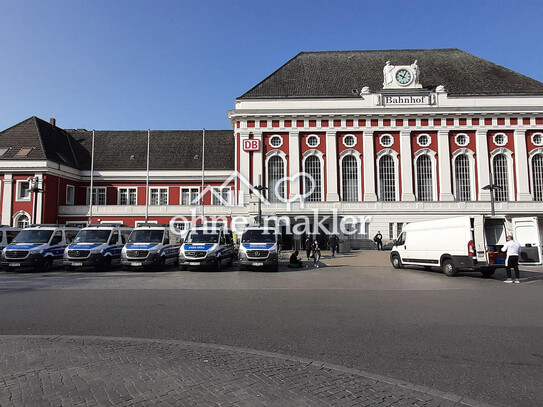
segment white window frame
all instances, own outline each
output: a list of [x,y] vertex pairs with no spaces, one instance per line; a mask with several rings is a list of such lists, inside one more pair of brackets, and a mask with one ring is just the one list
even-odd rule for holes
[[[232,187],[230,186],[214,186],[210,188],[215,192],[211,194],[211,204],[215,206],[232,206]],[[225,203],[224,201],[222,191],[227,190],[229,191],[228,195],[228,199]],[[221,198],[220,200],[218,197],[219,195]]]
[[[309,134],[305,139],[306,146],[312,149],[314,149],[320,146],[321,140],[321,138],[316,134]],[[317,144],[315,145],[310,145],[309,140],[313,137],[317,139]]]
[[[379,136],[379,142],[382,147],[388,148],[394,145],[394,136],[393,138],[392,134],[386,133]],[[390,144],[386,144],[382,141],[385,137],[389,137],[391,141]]]
[[[538,146],[543,146],[543,133],[539,132],[537,132],[531,135],[531,140],[534,145],[540,147]],[[539,143],[536,143],[535,138],[535,136],[540,136],[541,140]]]
[[[468,144],[469,146],[470,139],[469,135],[465,133],[458,133],[457,135],[456,133],[454,140],[456,145],[460,147],[466,147]],[[458,140],[458,139],[461,135],[462,136],[466,138],[466,142],[465,144],[461,144]]]
[[[118,187],[117,190],[117,205],[124,206],[132,206],[137,205],[138,199],[138,187]],[[127,203],[125,204],[121,204],[121,192],[125,190],[126,190],[127,196]],[[135,196],[136,200],[134,204],[130,204],[130,190],[135,190]]]
[[28,220],[28,225],[29,227],[32,223],[32,218],[28,212],[21,210],[19,211],[13,215],[12,220],[13,218],[13,227],[18,227],[19,219],[22,216],[26,216]]
[[452,161],[453,183],[454,198],[456,201],[456,193],[457,189],[456,180],[456,159],[461,155],[467,155],[469,164],[470,188],[470,201],[474,201],[477,200],[476,194],[475,179],[475,163],[474,152],[465,148],[456,150],[453,154]]
[[[165,206],[169,205],[169,187],[161,186],[163,187],[150,187],[149,189],[148,204],[151,206]],[[158,203],[154,204],[151,201],[154,190],[158,193]],[[166,202],[165,204],[161,203],[161,194],[162,190],[166,190]]]
[[[274,150],[266,153],[265,166],[265,178],[266,186],[269,187],[268,182],[269,184],[269,173],[268,166],[269,160],[273,157],[277,156],[281,157],[283,164],[283,177],[287,177],[287,154],[280,150]],[[284,190],[284,194],[283,199],[286,200],[288,192],[287,187],[289,182],[284,182],[283,185]],[[268,189],[268,202],[270,195],[271,191]],[[279,198],[279,202],[272,202],[276,203],[283,202]]]
[[[493,142],[495,146],[502,147],[508,144],[508,138],[507,134],[501,132],[493,135]],[[503,136],[504,138],[504,142],[499,144],[498,144],[496,140],[497,136]]]
[[[416,140],[417,144],[421,147],[429,147],[432,141],[431,136],[427,133],[423,133],[418,135]],[[428,143],[427,144],[423,144],[421,141],[421,139],[422,137],[426,137],[428,141]]]
[[492,172],[493,176],[493,182],[496,182],[493,171],[494,167],[494,160],[496,156],[500,154],[504,154],[506,158],[507,162],[507,169],[508,181],[507,185],[508,189],[508,201],[499,201],[502,202],[506,202],[515,201],[516,199],[514,192],[515,190],[514,181],[515,183],[514,176],[512,151],[506,148],[501,147],[494,150],[490,153],[491,158],[490,161],[490,168]]
[[142,224],[158,224],[158,221],[154,220],[146,220],[148,221],[143,220],[141,221],[135,221],[135,227],[137,227],[141,225]]
[[[31,191],[31,184],[29,181],[25,180],[16,180],[16,202],[27,202],[31,201],[32,192]],[[24,183],[28,184],[28,196],[26,197],[21,197],[21,185]]]
[[[305,201],[308,202],[321,202],[325,200],[326,191],[324,189],[324,177],[325,179],[324,164],[323,153],[315,149],[306,151],[303,155],[302,164],[302,170],[305,174],[305,167],[306,169],[305,163],[309,156],[315,156],[319,159],[320,167],[320,174],[321,178],[320,183],[320,187],[321,195],[320,200],[314,201]],[[303,176],[303,183],[304,191],[303,195],[305,200],[309,197],[306,196],[308,188],[307,181],[307,177]]]
[[[416,198],[417,201],[422,202],[432,202],[437,201],[437,173],[436,169],[437,167],[436,152],[432,150],[426,148],[417,151],[414,155],[414,172],[413,170],[414,175]],[[432,171],[432,201],[419,201],[418,198],[418,167],[417,163],[419,158],[424,155],[428,156],[430,159]]]
[[377,190],[378,201],[385,202],[393,202],[391,201],[386,201],[382,200],[380,188],[380,170],[379,172],[381,158],[385,156],[391,156],[393,160],[394,165],[395,177],[394,181],[395,193],[395,201],[399,201],[399,187],[400,183],[399,176],[399,166],[398,153],[390,148],[388,148],[380,151],[377,155],[376,165],[377,183]]
[[[341,194],[341,200],[344,201],[343,190],[343,180],[342,163],[345,157],[350,156],[354,156],[356,160],[357,168],[357,175],[358,179],[357,186],[357,200],[358,202],[362,201],[362,196],[361,169],[362,165],[361,156],[360,152],[353,149],[345,150],[340,154],[339,167],[340,188]],[[352,201],[345,201],[346,202],[354,202]]]
[[[200,194],[201,187],[197,186],[184,186],[180,187],[180,192],[179,201],[181,206],[196,206],[200,205],[201,201],[201,192]],[[189,194],[189,203],[188,205],[183,203],[183,190],[188,190]],[[193,190],[197,192],[196,197],[196,201],[191,199]]]
[[543,202],[541,201],[535,201],[535,187],[533,183],[533,159],[536,155],[540,154],[543,155],[543,147],[541,147],[530,151],[529,156],[529,169],[530,173],[529,176],[530,188],[532,196],[532,200],[534,200],[534,202]]
[[[97,191],[96,192],[97,202],[99,194],[98,191],[100,190],[104,190],[104,202],[103,204],[97,203],[92,206],[107,205],[107,188],[109,187],[97,186],[93,186],[93,190]],[[91,196],[90,187],[86,187],[86,205],[90,205],[91,203]]]
[[[357,144],[358,140],[355,134],[345,134],[342,139],[342,142],[345,147],[350,148],[354,148]],[[348,137],[352,137],[354,139],[354,143],[352,145],[348,145],[346,142],[346,140]]]
[[[270,135],[269,142],[270,147],[275,149],[278,148],[282,147],[284,143],[283,137],[281,135],[275,134],[271,136]],[[272,142],[273,139],[278,139],[280,140],[280,144],[276,146],[273,145]]]
[[[75,199],[75,186],[70,184],[67,184],[66,187],[66,205],[74,205]],[[69,191],[71,191],[71,199],[69,199]]]

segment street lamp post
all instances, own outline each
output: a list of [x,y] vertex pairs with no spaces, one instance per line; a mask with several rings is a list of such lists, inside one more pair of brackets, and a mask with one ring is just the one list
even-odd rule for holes
[[37,201],[37,194],[40,193],[44,193],[43,189],[39,188],[39,178],[40,177],[37,176],[33,177],[27,178],[31,187],[30,190],[33,194],[33,204],[32,223],[36,224]]
[[491,215],[494,216],[495,214],[495,198],[494,191],[503,189],[501,186],[494,184],[493,180],[493,176],[491,172],[490,174],[490,178],[491,182],[490,184],[483,187],[481,188],[484,190],[488,190],[490,191],[491,203]]
[[261,205],[262,201],[261,196],[262,198],[262,191],[266,190],[269,188],[262,186],[260,183],[260,185],[253,187],[255,188],[253,189],[258,191],[260,195],[258,201],[258,225],[261,226],[262,224],[262,214]]

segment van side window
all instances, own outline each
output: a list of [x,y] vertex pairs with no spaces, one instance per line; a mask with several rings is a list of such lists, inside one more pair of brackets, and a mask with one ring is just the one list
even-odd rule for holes
[[132,230],[122,230],[121,232],[121,236],[122,244],[126,244],[127,241],[130,234]]
[[62,231],[58,231],[56,232],[55,232],[52,239],[50,244],[53,245],[57,245],[61,243],[62,241]]
[[402,233],[398,239],[397,242],[397,246],[400,246],[405,244],[406,234],[407,233],[403,232]]
[[118,231],[113,231],[113,232],[109,240],[109,245],[116,245],[119,239],[119,231],[117,230]]
[[170,243],[169,235],[169,231],[167,230],[165,230],[164,233],[164,245],[169,245]]
[[233,238],[231,233],[227,233],[226,236],[226,244],[231,245],[229,244],[233,244]]
[[74,240],[79,231],[67,230],[66,232],[65,230],[66,243],[69,244]]
[[219,243],[222,245],[226,244],[225,243],[225,238],[223,232],[221,232],[220,235],[220,239]]

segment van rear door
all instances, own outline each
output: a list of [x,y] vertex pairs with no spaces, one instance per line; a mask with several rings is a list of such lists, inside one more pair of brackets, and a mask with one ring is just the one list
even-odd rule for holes
[[474,216],[473,221],[473,238],[475,247],[476,257],[478,263],[488,263],[487,245],[484,227],[484,218],[483,214],[478,216]]
[[526,265],[538,265],[542,264],[541,251],[541,236],[538,224],[538,219],[535,217],[525,217],[521,218],[512,218],[512,224],[514,240],[518,242],[521,246],[519,260],[519,264]]

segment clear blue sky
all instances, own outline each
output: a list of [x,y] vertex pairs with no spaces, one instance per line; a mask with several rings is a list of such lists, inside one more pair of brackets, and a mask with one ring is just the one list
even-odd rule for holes
[[301,51],[421,48],[459,48],[539,80],[543,82],[543,4],[539,1],[439,1],[391,1],[247,0],[243,1],[91,0],[0,0],[0,131],[34,115],[46,120],[55,116],[59,127],[97,129],[230,129],[226,111],[234,108],[235,98],[248,90]]

